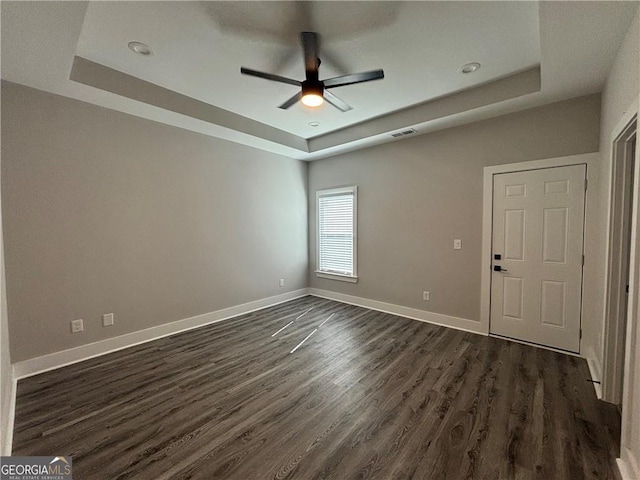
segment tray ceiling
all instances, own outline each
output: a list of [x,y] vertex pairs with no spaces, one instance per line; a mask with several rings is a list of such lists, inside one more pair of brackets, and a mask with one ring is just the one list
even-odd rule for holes
[[[2,2],[2,75],[4,79],[296,158],[313,159],[391,139],[390,133],[413,126],[419,133],[600,90],[637,2],[220,2],[51,2]],[[241,66],[302,80],[304,73],[299,31],[314,31],[320,34],[320,79],[383,67],[385,79],[337,88],[332,91],[354,107],[344,114],[327,104],[313,110],[298,103],[288,110],[276,108],[296,92],[296,87],[239,74]],[[154,56],[134,54],[127,46],[130,41],[144,42],[154,50]],[[465,75],[458,70],[469,61],[482,64],[477,72]],[[588,69],[580,62],[592,62]]]

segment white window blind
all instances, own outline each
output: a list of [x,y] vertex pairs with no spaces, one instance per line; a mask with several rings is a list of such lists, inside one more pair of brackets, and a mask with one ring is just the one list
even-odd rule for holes
[[355,277],[355,240],[356,186],[338,189],[321,191],[317,193],[318,223],[318,268],[319,272]]

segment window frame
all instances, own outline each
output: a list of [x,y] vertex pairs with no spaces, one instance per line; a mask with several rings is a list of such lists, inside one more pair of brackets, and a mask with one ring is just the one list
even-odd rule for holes
[[[316,192],[316,268],[315,273],[318,278],[330,279],[354,283],[358,282],[357,269],[357,205],[357,185],[318,190]],[[320,270],[320,198],[328,196],[343,194],[344,193],[353,193],[353,246],[353,271],[351,275],[337,273]]]

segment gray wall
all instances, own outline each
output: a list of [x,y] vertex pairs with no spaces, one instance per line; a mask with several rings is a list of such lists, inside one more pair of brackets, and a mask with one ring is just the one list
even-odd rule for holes
[[[301,162],[13,84],[2,83],[2,199],[11,353],[14,362],[306,287],[308,275],[307,218],[307,164]],[[84,318],[85,333],[70,334],[70,320]],[[116,326],[101,327],[101,314],[114,312]],[[286,280],[285,288],[278,287],[280,277]]]
[[[620,123],[627,109],[638,96],[639,92],[640,62],[640,14],[637,13],[630,26],[621,45],[604,87],[602,95],[602,108],[600,138],[600,150],[602,154],[601,176],[603,180],[601,184],[601,216],[606,220],[610,206],[610,192],[612,161],[612,148],[614,137],[621,133],[615,129],[624,127]],[[598,262],[590,267],[602,280],[598,289],[586,297],[589,302],[589,308],[603,313],[600,317],[600,321],[586,326],[584,330],[585,357],[595,360],[596,368],[601,368],[603,359],[604,321],[604,306],[606,291],[605,274],[607,257],[603,255]],[[602,228],[597,232],[599,237],[593,240],[605,246],[608,233],[606,228]]]
[[[480,320],[480,282],[483,170],[485,166],[593,152],[598,152],[600,95],[591,95],[391,143],[311,163],[309,168],[310,270],[310,286],[317,288],[473,320]],[[313,273],[316,268],[315,190],[343,185],[358,185],[358,284],[318,278]],[[463,250],[453,250],[453,238],[462,238]],[[428,303],[421,299],[423,290],[431,291],[431,299]]]
[[[606,214],[610,207],[609,189],[611,173],[613,140],[623,129],[631,113],[628,108],[640,98],[640,11],[638,11],[625,37],[606,81],[602,96],[601,137],[600,148],[603,154],[603,176],[606,180],[603,184],[603,197],[602,208]],[[630,322],[635,322],[635,337],[629,338],[629,332],[634,330],[626,330],[628,335],[625,356],[625,377],[624,394],[626,398],[622,407],[622,434],[620,456],[624,462],[620,467],[628,469],[625,478],[640,478],[640,429],[640,387],[638,369],[638,360],[640,356],[640,321],[637,317],[630,317]],[[605,323],[603,319],[585,331],[585,342],[588,348],[585,354],[597,368],[601,369],[604,358],[603,345]],[[604,302],[605,286],[606,257],[599,266],[602,280],[602,288],[594,301],[601,309]],[[636,285],[631,297],[640,295],[640,286]],[[633,215],[636,222],[640,221],[640,215],[637,208]],[[603,227],[601,241],[604,242],[607,230]],[[636,102],[634,109],[639,108]]]

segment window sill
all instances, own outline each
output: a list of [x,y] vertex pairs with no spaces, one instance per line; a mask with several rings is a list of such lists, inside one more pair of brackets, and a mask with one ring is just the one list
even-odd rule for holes
[[321,271],[316,271],[316,277],[322,278],[336,280],[353,283],[357,283],[359,277],[355,276],[352,276],[334,273],[330,273]]

